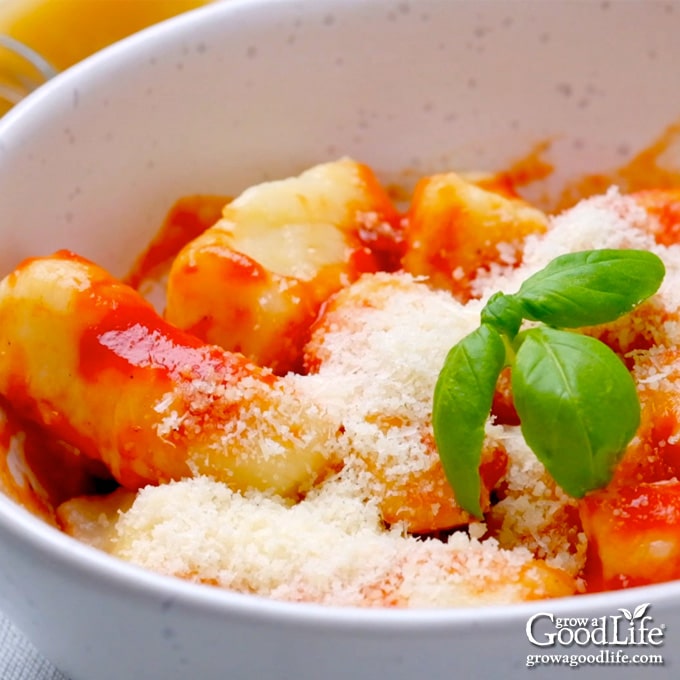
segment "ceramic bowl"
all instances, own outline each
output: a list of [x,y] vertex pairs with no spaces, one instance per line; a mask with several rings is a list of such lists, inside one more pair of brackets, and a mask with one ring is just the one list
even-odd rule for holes
[[[253,182],[290,175],[318,162],[348,154],[370,165],[381,175],[407,179],[434,170],[497,170],[537,153],[554,170],[527,189],[549,198],[575,178],[620,168],[671,130],[680,118],[680,91],[675,80],[680,59],[680,9],[675,3],[637,2],[378,0],[228,0],[169,20],[104,50],[54,79],[0,120],[0,273],[4,275],[25,257],[68,247],[120,274],[125,273],[177,197],[195,193],[235,194]],[[0,495],[0,607],[50,660],[74,680],[276,678],[341,680],[526,677],[528,654],[599,654],[607,647],[579,644],[538,647],[527,638],[527,621],[536,613],[566,618],[619,616],[649,602],[654,624],[664,629],[666,662],[658,677],[672,671],[672,652],[680,643],[680,582],[523,605],[464,610],[368,611],[276,602],[201,586],[149,573],[75,542]],[[642,669],[585,658],[578,677],[638,677]],[[539,665],[533,677],[555,673],[555,666]]]

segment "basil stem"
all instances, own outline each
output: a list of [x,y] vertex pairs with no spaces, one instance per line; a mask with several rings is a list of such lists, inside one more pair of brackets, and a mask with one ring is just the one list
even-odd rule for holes
[[446,476],[454,492],[458,505],[480,519],[483,514],[480,502],[481,486],[479,471],[486,421],[489,415],[497,381],[505,363],[505,344],[500,334],[491,326],[484,324],[464,338],[449,351],[435,387],[432,418],[435,440]]
[[538,327],[523,332],[517,337],[518,346],[512,371],[512,389],[524,439],[557,483],[571,496],[580,497],[590,490],[606,486],[617,462],[639,426],[640,408],[634,381],[624,364],[612,350],[594,338],[567,331]]
[[516,300],[521,306],[525,318],[542,322],[553,327],[574,328],[599,324],[615,320],[633,309],[642,301],[657,291],[666,272],[663,263],[654,253],[638,250],[608,250],[604,249],[567,254],[554,259],[543,269],[525,281],[515,296]]

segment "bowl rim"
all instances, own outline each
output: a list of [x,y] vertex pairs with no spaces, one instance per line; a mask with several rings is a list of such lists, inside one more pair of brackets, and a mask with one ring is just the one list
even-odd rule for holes
[[[519,624],[538,611],[549,611],[562,616],[582,614],[584,610],[614,610],[622,606],[634,606],[645,599],[659,604],[680,602],[680,580],[620,590],[570,596],[562,598],[503,605],[451,608],[366,608],[279,601],[263,596],[240,593],[156,573],[122,560],[74,539],[39,518],[4,494],[0,492],[0,534],[49,561],[50,567],[105,587],[160,603],[167,603],[215,615],[239,615],[243,620],[276,622],[316,630],[320,628],[385,633],[415,630],[463,629],[471,625],[506,628],[508,623]],[[309,0],[230,0],[201,6],[157,23],[104,48],[62,72],[23,100],[0,119],[0,153],[4,144],[22,124],[28,113],[41,106],[43,100],[70,94],[72,87],[93,74],[99,75],[129,67],[141,50],[146,52],[150,46],[172,44],[177,36],[187,36],[192,27],[209,24],[219,15],[221,21],[228,21],[231,14],[235,19],[245,12],[260,16],[264,8],[282,6],[303,7]],[[362,5],[366,0],[344,0],[343,8]],[[398,5],[400,0],[378,0],[384,5]],[[314,0],[317,7],[327,0]]]

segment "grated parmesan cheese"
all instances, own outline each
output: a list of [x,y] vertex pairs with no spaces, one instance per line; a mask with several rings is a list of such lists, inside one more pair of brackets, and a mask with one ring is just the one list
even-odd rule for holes
[[357,498],[342,480],[327,483],[319,492],[291,507],[278,498],[255,494],[240,495],[208,477],[196,478],[141,490],[132,507],[117,520],[113,554],[155,571],[288,601],[312,601],[330,605],[359,606],[411,606],[420,607],[469,606],[489,603],[520,601],[533,596],[531,581],[525,581],[525,571],[536,563],[528,549],[500,550],[494,540],[484,542],[456,533],[447,541],[431,540],[425,541],[383,528],[374,505]]

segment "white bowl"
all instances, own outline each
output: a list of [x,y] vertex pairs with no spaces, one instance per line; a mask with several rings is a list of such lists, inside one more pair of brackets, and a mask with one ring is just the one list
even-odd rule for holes
[[[680,116],[680,90],[674,81],[680,59],[680,9],[674,3],[485,1],[229,0],[173,19],[113,46],[56,78],[0,121],[0,274],[4,275],[23,258],[68,247],[122,275],[177,197],[194,193],[234,194],[255,181],[289,175],[321,161],[349,154],[383,174],[404,172],[401,179],[439,169],[502,169],[547,139],[553,142],[545,156],[557,170],[535,190],[552,194],[569,179],[617,167],[652,142]],[[524,677],[529,653],[598,654],[603,646],[537,647],[527,639],[526,622],[537,611],[560,617],[612,617],[647,602],[655,625],[664,626],[666,666],[658,676],[669,677],[671,652],[680,642],[680,582],[524,605],[466,610],[368,611],[282,603],[200,586],[152,574],[98,552],[50,528],[5,497],[0,497],[0,606],[47,657],[75,680],[273,678],[378,679]],[[578,677],[640,677],[641,667],[586,663]],[[651,654],[660,650],[642,646],[633,651]],[[553,674],[554,665],[533,672]]]

